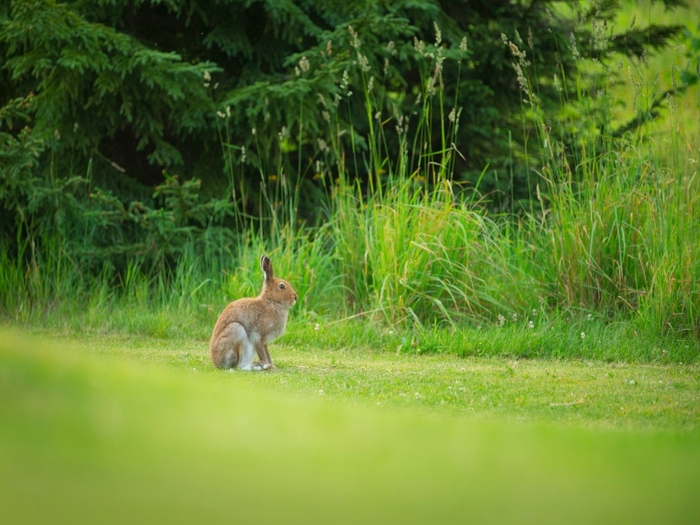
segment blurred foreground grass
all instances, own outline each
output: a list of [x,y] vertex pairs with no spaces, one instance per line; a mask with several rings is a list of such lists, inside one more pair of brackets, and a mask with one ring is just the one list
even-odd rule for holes
[[[463,360],[418,356],[323,354],[276,348],[281,370],[272,374],[229,373],[212,370],[199,343],[174,348],[170,342],[81,339],[75,345],[41,343],[9,331],[0,334],[0,504],[4,523],[176,523],[212,521],[255,523],[694,523],[700,522],[700,435],[695,424],[690,431],[558,427],[533,421],[518,423],[507,417],[478,420],[445,409],[433,387],[455,372],[474,378],[491,376],[483,388],[506,392],[518,382],[530,385],[531,396],[542,394],[537,385],[549,376],[505,371],[506,360]],[[375,388],[385,385],[385,393],[427,387],[421,395],[442,410],[392,410],[388,396],[380,408],[343,399],[368,398],[371,394],[343,394],[342,375]],[[692,369],[677,398],[697,396],[697,373]],[[409,377],[391,383],[381,369],[389,363]],[[317,385],[325,385],[324,396],[318,396]],[[502,370],[485,371],[499,362]]]
[[[296,323],[271,351],[279,372],[271,374],[232,374],[214,369],[208,358],[206,341],[192,338],[160,338],[115,333],[102,335],[69,333],[62,337],[76,348],[97,355],[161,365],[201,376],[203,381],[227,379],[236,385],[318,397],[368,406],[470,418],[566,424],[601,429],[693,430],[700,427],[700,368],[696,350],[668,341],[651,353],[657,356],[653,363],[617,360],[609,362],[594,359],[524,358],[520,352],[538,336],[533,331],[501,328],[478,333],[470,331],[471,345],[489,337],[492,353],[459,357],[449,350],[424,353],[417,346],[408,341],[396,349],[396,335],[379,335],[362,324],[337,324],[332,330]],[[559,345],[586,346],[588,356],[600,355],[597,346],[611,346],[619,336],[595,336],[595,327],[585,341],[556,330],[547,338],[560,337]],[[631,348],[642,346],[649,341],[631,339]],[[620,355],[636,355],[631,350]],[[690,358],[690,363],[674,360]]]

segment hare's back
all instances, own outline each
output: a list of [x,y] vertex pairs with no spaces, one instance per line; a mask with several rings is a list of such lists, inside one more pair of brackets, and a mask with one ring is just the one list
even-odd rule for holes
[[228,326],[233,323],[241,324],[248,332],[255,323],[260,314],[258,302],[255,298],[242,298],[228,304],[219,316],[215,325],[213,333],[214,338]]

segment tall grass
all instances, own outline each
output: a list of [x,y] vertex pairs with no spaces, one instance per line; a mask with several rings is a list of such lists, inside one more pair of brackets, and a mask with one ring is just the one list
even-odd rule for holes
[[697,223],[700,212],[698,197],[698,181],[695,175],[671,170],[659,165],[635,147],[624,150],[617,150],[580,166],[581,180],[577,182],[567,179],[558,183],[549,182],[551,199],[551,220],[544,228],[540,241],[545,240],[542,247],[549,257],[542,264],[547,265],[556,277],[550,292],[556,304],[578,306],[585,309],[636,315],[653,329],[691,330],[697,333],[699,266],[696,256],[699,242]]
[[[290,140],[304,141],[301,129],[280,138],[278,153],[248,152],[261,180],[259,196],[244,195],[244,189],[229,188],[236,202],[257,197],[259,216],[251,219],[236,209],[234,222],[247,228],[234,244],[200,253],[194,248],[184,250],[172,272],[154,276],[142,271],[135,259],[116,283],[105,273],[89,277],[57,247],[47,249],[26,266],[2,253],[2,316],[16,322],[37,322],[47,315],[84,327],[141,331],[162,336],[183,332],[206,338],[217,314],[229,299],[256,294],[260,287],[259,254],[271,255],[277,272],[293,283],[302,298],[296,315],[312,320],[364,316],[399,330],[451,329],[502,324],[505,318],[527,319],[532,310],[542,317],[588,316],[629,323],[633,330],[657,335],[676,334],[700,335],[700,183],[696,165],[684,159],[698,155],[697,136],[685,135],[677,121],[667,142],[656,141],[648,126],[616,138],[597,125],[592,112],[611,106],[618,89],[612,78],[607,91],[596,95],[595,101],[581,88],[575,100],[562,99],[561,113],[544,112],[537,100],[539,77],[523,66],[523,124],[539,142],[541,157],[529,159],[541,176],[526,214],[492,216],[475,188],[466,189],[452,179],[459,108],[450,107],[440,87],[441,67],[454,67],[437,52],[424,60],[419,115],[401,115],[394,107],[390,126],[375,117],[387,108],[373,96],[371,72],[360,74],[367,117],[366,152],[357,147],[355,128],[343,129],[335,116],[329,116],[327,148],[305,166],[292,166],[284,154]],[[315,163],[327,196],[319,225],[307,226],[297,217],[302,173]],[[369,186],[362,186],[345,168],[345,157],[364,155],[370,173]],[[227,170],[241,169],[246,159],[222,132]],[[569,149],[551,139],[549,130],[554,128],[572,137]],[[582,76],[600,65],[581,64]],[[425,150],[425,144],[440,143],[438,151]],[[439,122],[439,141],[429,135]]]
[[390,323],[422,323],[445,322],[453,327],[470,320],[478,322],[494,317],[499,313],[538,305],[537,298],[532,292],[535,283],[512,263],[513,252],[520,249],[510,243],[505,228],[487,217],[479,206],[458,196],[450,180],[444,179],[428,190],[413,177],[409,177],[389,188],[385,193],[364,198],[359,189],[347,189],[338,198],[335,227],[339,264],[353,302],[372,312],[381,312],[383,319]]
[[[529,114],[544,146],[541,175],[547,192],[542,200],[542,223],[533,232],[533,242],[546,257],[538,258],[537,265],[553,277],[547,290],[548,302],[559,307],[602,311],[612,318],[619,315],[635,319],[640,327],[655,332],[686,331],[697,336],[700,331],[698,320],[700,266],[697,261],[699,205],[696,157],[700,151],[700,140],[695,123],[700,116],[700,101],[696,87],[691,87],[684,97],[666,94],[666,119],[641,126],[619,137],[609,132],[621,123],[617,100],[621,92],[626,93],[628,114],[650,115],[652,102],[660,97],[668,87],[659,82],[660,73],[675,85],[675,62],[665,63],[665,68],[645,69],[644,60],[628,65],[628,83],[621,86],[608,67],[595,63],[579,64],[582,70],[608,79],[605,91],[586,97],[579,88],[577,100],[561,100],[580,111],[563,115],[546,115],[539,106],[534,89],[528,93]],[[548,143],[550,126],[590,138],[568,153],[559,143]],[[591,118],[594,110],[605,114],[603,121]],[[682,116],[678,110],[679,101],[687,111]]]

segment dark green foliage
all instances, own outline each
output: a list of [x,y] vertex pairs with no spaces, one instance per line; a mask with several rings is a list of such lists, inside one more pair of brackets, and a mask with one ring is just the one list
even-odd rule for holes
[[172,263],[187,249],[192,249],[201,254],[219,252],[229,246],[234,240],[230,230],[219,227],[224,218],[231,215],[233,210],[230,201],[215,199],[204,202],[199,193],[201,183],[197,178],[181,183],[177,176],[173,177],[166,174],[166,181],[155,189],[152,199],[155,205],[149,205],[136,201],[127,206],[111,193],[98,190],[91,197],[100,205],[98,210],[87,212],[87,216],[95,218],[100,231],[94,242],[95,255],[110,258],[115,256],[136,257],[148,261],[159,270]]
[[11,71],[15,89],[29,87],[36,92],[34,125],[39,130],[55,130],[60,139],[57,154],[68,155],[74,152],[87,159],[93,149],[109,148],[104,144],[124,134],[134,141],[135,151],[147,150],[149,162],[164,165],[182,162],[182,153],[171,143],[211,126],[212,116],[211,103],[202,87],[202,77],[205,71],[217,69],[212,63],[199,61],[195,64],[186,63],[176,51],[152,49],[135,37],[103,24],[88,21],[81,13],[80,4],[74,5],[45,0],[26,2],[13,2],[11,17],[2,24],[0,37],[6,44],[6,67]]
[[681,73],[681,79],[684,84],[691,85],[697,83],[700,78],[700,23],[693,33],[686,29],[685,34],[686,56],[688,60],[686,67]]
[[[619,2],[607,0],[590,7],[586,2],[517,1],[401,0],[396,1],[186,0],[11,0],[0,7],[0,243],[14,261],[34,260],[43,243],[61,248],[72,264],[101,273],[105,267],[121,275],[135,257],[151,272],[168,271],[184,250],[226,253],[235,235],[252,226],[268,232],[274,225],[322,220],[320,207],[329,203],[330,182],[341,172],[357,179],[362,188],[378,189],[384,181],[414,174],[428,182],[438,172],[462,183],[470,195],[482,194],[498,210],[520,211],[519,203],[532,199],[541,128],[528,114],[535,96],[544,113],[554,115],[562,105],[578,103],[572,75],[586,76],[576,63],[580,56],[606,63],[617,53],[635,56],[665,44],[680,28],[654,26],[612,34],[610,23]],[[566,149],[572,141],[597,139],[555,128],[550,133]],[[591,107],[588,114],[607,125],[599,128],[612,135],[604,108]],[[593,94],[603,80],[591,74],[582,80],[583,89]],[[525,68],[529,89],[516,69]],[[682,4],[677,0],[663,0],[668,7]]]
[[[350,72],[350,84],[358,96],[360,75],[347,26],[356,30],[370,73],[375,76],[376,102],[389,113],[394,102],[408,115],[426,77],[413,42],[435,42],[435,22],[441,30],[447,57],[443,77],[445,103],[462,109],[456,145],[463,158],[456,167],[457,177],[474,182],[487,164],[491,166],[484,179],[485,190],[499,189],[522,196],[527,194],[528,170],[513,155],[514,143],[521,141],[521,93],[511,65],[512,56],[501,40],[501,33],[525,51],[537,77],[551,78],[554,73],[566,75],[572,71],[571,34],[575,35],[582,55],[605,58],[614,51],[638,55],[667,41],[679,29],[653,26],[643,31],[635,29],[610,37],[607,25],[590,26],[591,20],[605,24],[613,15],[619,2],[608,0],[586,10],[573,1],[573,16],[553,15],[552,2],[465,2],[461,1],[331,2],[272,0],[257,2],[230,0],[218,2],[130,0],[62,3],[51,0],[13,1],[0,30],[5,65],[2,91],[16,97],[36,92],[34,127],[39,133],[57,131],[60,138],[54,150],[63,177],[71,171],[83,174],[89,158],[107,158],[93,169],[108,176],[111,163],[127,171],[127,176],[151,187],[162,181],[161,170],[166,166],[187,176],[203,174],[210,192],[229,184],[219,160],[221,137],[215,111],[231,113],[226,141],[253,149],[252,128],[256,128],[260,155],[268,159],[283,125],[301,150],[291,166],[305,166],[317,152],[317,137],[328,137],[318,96],[323,95],[329,102],[341,94],[342,72]],[[364,102],[355,96],[342,111],[342,124],[355,127],[360,138],[367,135]],[[461,69],[451,62],[464,35],[470,46]],[[310,70],[299,77],[293,71],[302,55],[309,61]],[[349,170],[365,179],[367,169],[363,161]],[[538,93],[543,102],[558,101],[555,91]],[[667,0],[669,6],[681,3]]]
[[[24,185],[25,181],[35,176],[39,162],[39,157],[45,148],[45,142],[39,134],[32,132],[31,128],[21,125],[30,120],[30,112],[34,97],[30,95],[12,100],[4,107],[0,109],[0,124],[5,124],[7,129],[0,128],[0,165],[2,169],[2,176],[0,180],[0,202],[9,207],[9,211],[18,212],[18,204],[25,192]],[[16,127],[20,128],[18,132],[13,132]]]
[[[165,182],[157,186],[152,195],[145,194],[146,202],[135,201],[127,206],[109,191],[92,188],[89,168],[87,178],[78,176],[62,177],[55,175],[52,162],[48,170],[41,170],[39,159],[46,148],[56,148],[58,133],[42,140],[42,136],[26,126],[13,133],[13,129],[27,120],[36,97],[16,98],[0,111],[0,121],[7,125],[9,130],[0,129],[0,165],[2,169],[0,180],[0,208],[3,218],[0,228],[4,249],[21,264],[25,263],[36,269],[40,260],[66,257],[70,264],[86,270],[93,268],[99,272],[105,262],[122,272],[134,258],[147,264],[146,269],[163,271],[187,248],[203,254],[226,251],[233,240],[232,231],[219,225],[233,213],[229,199],[202,199],[199,194],[201,182],[196,178],[183,183],[164,172]],[[58,249],[59,253],[47,254]]]

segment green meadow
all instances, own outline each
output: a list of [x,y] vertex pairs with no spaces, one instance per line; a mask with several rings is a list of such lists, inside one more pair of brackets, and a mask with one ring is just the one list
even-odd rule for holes
[[132,523],[212,521],[264,523],[682,523],[696,523],[700,515],[697,491],[700,481],[700,446],[697,426],[699,381],[696,366],[640,365],[615,366],[593,362],[559,361],[514,362],[503,359],[464,359],[440,356],[398,356],[370,351],[333,351],[282,346],[276,348],[278,370],[267,375],[214,370],[203,356],[203,342],[112,337],[66,337],[50,340],[4,331],[0,348],[2,511],[8,523]]
[[[686,25],[688,34],[641,61],[619,58],[600,92],[588,93],[583,79],[610,73],[611,64],[580,60],[573,100],[564,89],[558,108],[543,107],[537,73],[524,67],[522,121],[535,152],[512,150],[536,174],[529,198],[506,209],[495,204],[506,196],[453,180],[458,122],[439,88],[440,114],[434,115],[427,87],[436,63],[427,63],[411,131],[392,131],[373,116],[380,107],[364,69],[355,96],[367,106],[367,135],[360,138],[333,114],[327,118],[328,136],[310,166],[317,170],[316,221],[301,219],[303,179],[285,155],[302,148],[302,133],[281,137],[278,153],[242,151],[220,130],[227,176],[244,169],[259,171],[258,218],[236,208],[229,218],[240,232],[229,238],[210,224],[194,242],[176,217],[201,211],[197,185],[169,178],[157,189],[166,205],[158,211],[125,206],[105,193],[97,197],[115,209],[86,212],[105,228],[128,222],[150,228],[143,246],[112,247],[119,263],[82,265],[93,230],[81,222],[73,239],[36,220],[18,233],[17,254],[0,250],[0,522],[13,524],[248,522],[252,523],[700,523],[700,90],[697,82],[664,97],[662,112],[655,100],[674,86],[700,28],[699,4],[671,11],[647,2],[627,3],[616,16],[620,28],[657,22]],[[260,373],[216,370],[209,359],[208,341],[218,314],[231,299],[258,294],[263,280],[258,264],[261,253],[271,256],[277,275],[291,282],[301,297],[290,315],[286,334],[269,346],[276,371]],[[614,137],[596,120],[602,112],[611,126],[645,114],[646,121],[631,131]],[[364,185],[345,167],[350,156],[364,160],[371,178]],[[569,145],[549,141],[552,128],[573,139]],[[434,121],[442,122],[441,138],[430,137]],[[425,152],[426,136],[441,147]]]

